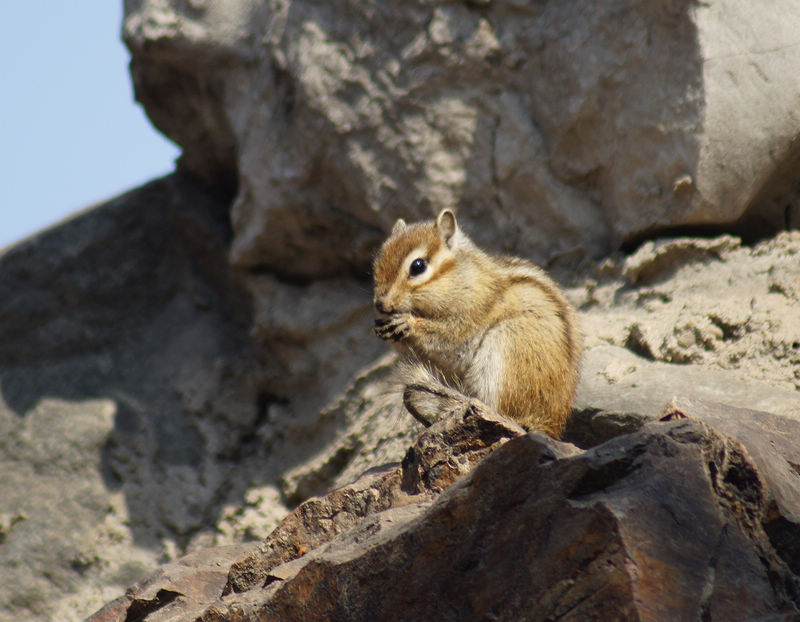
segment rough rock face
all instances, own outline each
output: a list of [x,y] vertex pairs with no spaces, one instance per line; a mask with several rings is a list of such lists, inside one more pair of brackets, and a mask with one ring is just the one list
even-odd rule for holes
[[[0,619],[72,619],[75,613],[57,613],[74,607],[83,613],[116,595],[161,560],[166,559],[219,514],[222,490],[239,498],[244,490],[230,487],[231,457],[248,453],[246,440],[258,418],[254,358],[247,336],[249,304],[246,294],[224,262],[229,233],[226,197],[218,197],[179,175],[153,182],[0,254],[0,457],[3,476],[0,480],[0,575]],[[217,426],[230,430],[226,436],[211,433]]]
[[[264,537],[294,504],[329,488],[333,479],[350,468],[357,473],[377,457],[379,463],[402,456],[412,422],[400,417],[382,382],[389,366],[379,361],[354,378],[353,389],[319,411],[326,398],[321,387],[300,403],[315,409],[304,418],[292,416],[272,394],[278,363],[259,352],[250,337],[253,306],[240,278],[225,261],[231,231],[227,220],[228,196],[218,196],[183,175],[173,175],[141,187],[2,253],[0,260],[0,456],[3,474],[0,485],[0,620],[78,620],[115,596],[159,564],[195,548]],[[377,352],[373,338],[360,340]],[[330,455],[320,450],[332,444]]]
[[692,362],[719,369],[747,371],[748,376],[767,380],[789,390],[800,390],[800,333],[797,322],[797,309],[800,299],[800,231],[789,231],[750,247],[742,247],[739,239],[728,236],[707,240],[680,238],[646,243],[632,255],[616,262],[606,261],[602,268],[618,275],[588,281],[585,292],[575,291],[575,301],[585,312],[581,317],[589,346],[607,344],[623,346],[646,359],[684,365]]
[[133,55],[132,71],[137,95],[157,126],[184,148],[183,169],[239,187],[232,215],[235,234],[231,255],[235,265],[267,267],[284,275],[308,278],[366,269],[372,249],[396,217],[426,217],[444,207],[459,207],[479,240],[539,261],[598,254],[621,243],[671,226],[729,224],[745,218],[748,232],[800,223],[797,195],[799,64],[794,46],[800,25],[800,7],[785,0],[765,11],[744,0],[654,3],[642,0],[529,4],[508,0],[405,3],[399,12],[393,3],[227,0],[223,2],[127,1],[123,35]]
[[[402,466],[371,473],[364,480],[299,506],[258,549],[232,567],[225,595],[199,613],[208,600],[179,589],[167,570],[130,594],[126,611],[113,603],[90,619],[94,622],[120,620],[159,587],[164,603],[151,603],[147,621],[358,620],[585,619],[644,620],[691,619],[726,620],[800,616],[800,578],[798,564],[800,478],[795,466],[799,451],[788,440],[800,433],[800,423],[764,413],[681,400],[669,404],[659,421],[585,451],[540,435],[525,435],[511,428],[499,434],[498,416],[474,407],[437,423],[422,435],[409,455],[435,445],[442,464],[461,462],[475,468],[436,496],[431,488],[411,492],[400,484],[413,469],[408,455]],[[481,462],[468,457],[488,443],[494,450]],[[732,430],[729,437],[703,422],[713,420]],[[456,452],[450,442],[454,436],[464,439]],[[209,550],[208,558],[222,557],[219,551]]]
[[164,614],[168,616],[179,607],[184,618],[192,620],[218,599],[227,579],[227,568],[231,563],[255,547],[254,543],[212,548],[213,554],[206,550],[191,554],[162,567],[155,573],[133,586],[122,596],[107,604],[102,610],[91,617],[92,622],[110,622],[117,620],[165,619]]

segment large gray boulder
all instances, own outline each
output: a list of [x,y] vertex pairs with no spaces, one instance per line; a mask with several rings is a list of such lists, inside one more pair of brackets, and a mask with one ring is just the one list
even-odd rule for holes
[[396,217],[424,217],[444,207],[458,207],[480,242],[541,261],[562,258],[568,263],[673,226],[742,224],[749,233],[800,221],[796,198],[800,53],[796,47],[800,8],[789,0],[764,8],[742,0],[655,3],[639,0],[529,4],[511,0],[391,3],[280,1],[171,2],[142,0],[127,3],[123,35],[133,55],[132,72],[137,95],[157,127],[183,147],[182,168],[238,188],[232,215],[235,234],[231,252],[233,263],[302,278],[365,270],[372,249]]

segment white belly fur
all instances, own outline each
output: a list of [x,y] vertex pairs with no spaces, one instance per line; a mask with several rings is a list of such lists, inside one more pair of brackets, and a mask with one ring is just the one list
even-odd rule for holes
[[496,326],[483,335],[479,346],[464,377],[466,388],[468,392],[479,399],[492,408],[497,409],[499,405],[501,384],[504,374],[505,358],[503,348],[502,326]]

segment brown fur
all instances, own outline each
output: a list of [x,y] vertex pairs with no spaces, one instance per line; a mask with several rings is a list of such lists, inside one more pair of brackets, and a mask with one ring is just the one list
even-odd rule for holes
[[[418,364],[437,372],[427,377],[480,400],[524,426],[559,437],[570,411],[577,381],[581,347],[573,311],[556,284],[542,270],[523,259],[491,256],[478,248],[457,227],[453,213],[445,209],[435,221],[409,225],[399,222],[378,254],[374,267],[376,308],[380,311],[375,330],[382,339],[391,340],[407,362],[407,370]],[[408,272],[414,249],[429,264],[425,273],[413,278]]]

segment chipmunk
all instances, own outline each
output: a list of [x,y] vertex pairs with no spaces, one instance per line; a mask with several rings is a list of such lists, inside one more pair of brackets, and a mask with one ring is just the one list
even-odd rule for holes
[[[458,226],[454,212],[445,208],[435,220],[409,225],[399,218],[374,261],[374,305],[379,315],[374,324],[377,336],[392,343],[405,361],[405,383],[420,382],[428,386],[427,392],[444,397],[462,393],[477,399],[526,428],[545,432],[558,439],[569,415],[576,386],[582,347],[573,310],[558,287],[541,269],[522,259],[490,255],[478,248]],[[405,398],[406,407],[424,423],[426,418]]]

